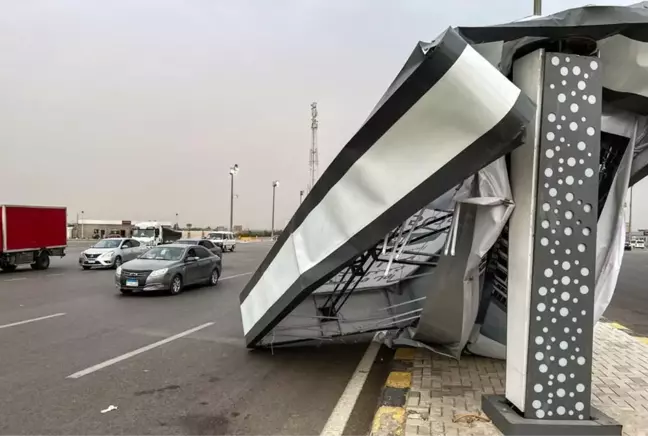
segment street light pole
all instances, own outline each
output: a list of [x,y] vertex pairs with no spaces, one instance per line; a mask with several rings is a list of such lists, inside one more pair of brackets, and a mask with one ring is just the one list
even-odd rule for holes
[[84,212],[82,209],[81,214],[81,239],[84,239]]
[[534,15],[541,15],[542,4],[542,0],[534,0],[534,7],[533,11]]
[[633,188],[632,185],[629,189],[629,213],[628,232],[632,232],[632,222],[633,196]]
[[233,230],[233,218],[234,196],[234,177],[237,173],[239,169],[238,163],[231,167],[229,172],[231,180],[230,193],[230,216],[229,229],[231,233]]
[[271,238],[274,238],[275,218],[275,204],[276,192],[276,188],[279,184],[279,180],[276,180],[272,182],[273,191],[272,202],[272,217],[271,234]]

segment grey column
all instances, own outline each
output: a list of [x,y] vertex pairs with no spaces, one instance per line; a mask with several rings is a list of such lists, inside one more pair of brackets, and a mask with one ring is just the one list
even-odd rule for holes
[[544,77],[539,151],[532,281],[529,326],[529,338],[525,418],[589,419],[590,411],[596,245],[601,109],[601,78],[599,62],[596,58],[548,52],[544,61]]
[[507,383],[506,398],[484,403],[484,409],[505,434],[607,434],[620,434],[620,426],[591,410],[591,397],[593,328],[601,109],[601,70],[598,58],[561,53],[549,53],[539,50],[515,62],[513,79],[538,105],[536,120],[529,128],[526,143],[511,155],[511,180],[516,208],[510,220],[507,349]]

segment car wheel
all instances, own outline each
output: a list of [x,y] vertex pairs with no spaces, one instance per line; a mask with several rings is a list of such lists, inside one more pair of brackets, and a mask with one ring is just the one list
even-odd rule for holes
[[209,283],[211,287],[212,286],[216,286],[218,283],[220,274],[218,270],[219,269],[214,269],[211,274]]
[[119,256],[118,255],[115,259],[113,266],[114,269],[116,269],[120,266],[122,265],[122,258]]
[[230,252],[234,252],[235,248],[235,245],[232,245],[230,249]]
[[174,276],[171,282],[170,290],[170,294],[175,295],[179,294],[182,290],[182,279],[179,275],[175,275],[177,276]]

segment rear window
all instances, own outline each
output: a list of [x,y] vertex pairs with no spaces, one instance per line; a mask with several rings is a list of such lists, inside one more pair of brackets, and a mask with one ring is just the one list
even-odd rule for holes
[[178,240],[173,243],[187,245],[196,245],[195,241],[183,240]]

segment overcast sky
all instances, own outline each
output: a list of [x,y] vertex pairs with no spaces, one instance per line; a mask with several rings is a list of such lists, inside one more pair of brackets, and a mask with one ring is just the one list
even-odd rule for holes
[[[531,15],[533,0],[448,1],[312,0],[223,1],[215,0],[103,0],[0,0],[0,174],[2,178],[0,202],[67,205],[71,221],[81,209],[89,219],[174,220],[177,212],[182,224],[227,225],[229,218],[229,166],[237,162],[241,169],[235,180],[235,223],[254,228],[270,228],[273,179],[282,181],[277,191],[277,227],[282,227],[298,207],[299,191],[307,186],[310,137],[310,102],[319,102],[320,174],[363,122],[419,40],[432,40],[448,26],[495,24]],[[573,0],[544,0],[544,14],[584,4]],[[648,207],[637,200],[634,214],[637,226],[648,227]],[[647,189],[639,187],[634,196],[641,197]],[[610,0],[595,4],[628,4]]]

